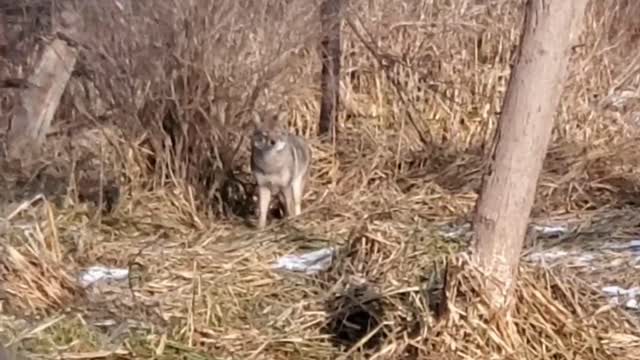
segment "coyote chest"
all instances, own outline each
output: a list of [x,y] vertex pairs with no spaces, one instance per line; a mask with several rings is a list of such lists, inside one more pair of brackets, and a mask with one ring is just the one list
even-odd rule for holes
[[289,187],[294,179],[301,177],[306,173],[308,164],[308,157],[305,147],[296,136],[290,134],[281,149],[274,148],[266,152],[253,151],[251,162],[252,170],[256,178],[257,183],[263,186],[269,187],[274,192],[282,188]]
[[292,179],[291,172],[285,168],[279,172],[273,173],[257,171],[254,172],[255,177],[257,182],[260,186],[264,186],[269,188],[273,192],[277,192],[286,187],[290,186]]

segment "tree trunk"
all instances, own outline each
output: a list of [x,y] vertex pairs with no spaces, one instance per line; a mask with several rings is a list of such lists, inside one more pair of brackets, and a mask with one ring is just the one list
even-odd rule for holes
[[76,53],[63,40],[55,39],[51,44],[47,45],[33,73],[29,78],[30,87],[24,90],[17,108],[16,114],[12,120],[8,135],[8,147],[10,157],[17,158],[36,154],[46,135],[76,61]]
[[4,54],[8,45],[8,41],[7,37],[5,21],[4,15],[0,12],[0,56],[4,56]]
[[337,129],[337,116],[339,104],[339,87],[341,51],[340,31],[342,7],[343,0],[324,0],[321,7],[322,38],[321,49],[322,70],[321,75],[321,102],[319,124],[319,132],[320,136],[327,135],[332,142],[335,138]]
[[[29,85],[27,89],[23,90],[7,135],[7,143],[9,157],[26,159],[37,154],[42,143],[49,129],[50,125],[75,65],[78,52],[65,41],[56,37],[52,42],[46,45],[28,81]],[[68,37],[77,35],[81,24],[81,18],[76,12],[69,10],[61,11],[55,30]]]
[[472,247],[474,258],[486,275],[492,278],[487,284],[487,294],[497,310],[508,307],[531,211],[534,201],[537,184],[552,132],[553,120],[562,92],[572,45],[577,38],[582,27],[587,0],[527,0],[524,27],[521,37],[517,62],[512,72],[507,89],[496,135],[495,147],[491,156],[492,164],[485,175],[475,214]]

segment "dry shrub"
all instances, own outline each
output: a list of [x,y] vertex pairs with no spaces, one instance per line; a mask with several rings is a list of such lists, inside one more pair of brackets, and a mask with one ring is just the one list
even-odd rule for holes
[[133,2],[112,3],[108,4],[90,2],[82,5],[89,27],[88,34],[101,34],[105,28],[111,29],[109,36],[92,37],[86,41],[90,46],[82,52],[86,74],[97,88],[103,106],[117,125],[143,138],[135,140],[149,151],[142,159],[149,167],[148,175],[159,188],[170,182],[192,186],[201,201],[214,202],[214,210],[229,210],[246,214],[243,210],[248,192],[242,178],[236,179],[235,174],[243,170],[245,161],[238,149],[245,146],[244,138],[248,113],[258,106],[280,108],[287,103],[286,95],[298,91],[293,85],[304,81],[295,69],[300,66],[307,45],[317,39],[307,25],[312,22],[315,4],[301,1],[256,3],[249,1],[229,1],[215,2],[197,1],[189,3],[140,4]]
[[[18,239],[12,239],[13,232],[1,231],[5,241],[1,245],[3,259],[0,263],[0,276],[3,280],[2,294],[5,299],[9,299],[4,310],[15,314],[44,315],[48,314],[53,310],[59,310],[67,308],[76,296],[80,294],[80,289],[71,273],[72,266],[63,260],[63,248],[59,242],[53,217],[53,209],[45,200],[45,204],[40,208],[44,213],[44,222],[36,221],[28,225],[24,225],[24,231]],[[27,206],[20,206],[14,213],[27,210]],[[43,198],[35,198],[33,202],[37,202]],[[12,243],[20,246],[13,246]]]

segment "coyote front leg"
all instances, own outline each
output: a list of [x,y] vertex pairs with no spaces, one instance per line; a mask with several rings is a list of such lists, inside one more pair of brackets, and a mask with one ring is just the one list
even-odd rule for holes
[[268,187],[258,185],[258,198],[259,207],[258,212],[259,210],[258,219],[258,228],[264,228],[266,225],[267,216],[269,208],[271,197],[271,191]]

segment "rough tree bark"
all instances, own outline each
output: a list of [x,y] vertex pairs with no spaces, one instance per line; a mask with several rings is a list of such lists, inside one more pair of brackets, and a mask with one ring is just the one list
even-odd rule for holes
[[337,128],[337,115],[339,104],[339,83],[341,63],[341,52],[340,29],[342,12],[343,0],[324,0],[321,6],[321,17],[322,29],[321,56],[322,63],[321,80],[321,100],[319,124],[319,134],[328,136],[331,141],[335,139]]
[[487,282],[487,293],[496,310],[508,307],[536,190],[537,184],[552,131],[554,115],[560,99],[566,77],[571,48],[577,38],[582,27],[587,0],[528,0],[525,7],[526,12],[517,61],[509,81],[497,130],[495,146],[491,155],[492,163],[483,180],[483,185],[476,209],[472,247],[474,259],[487,275],[495,280]]

